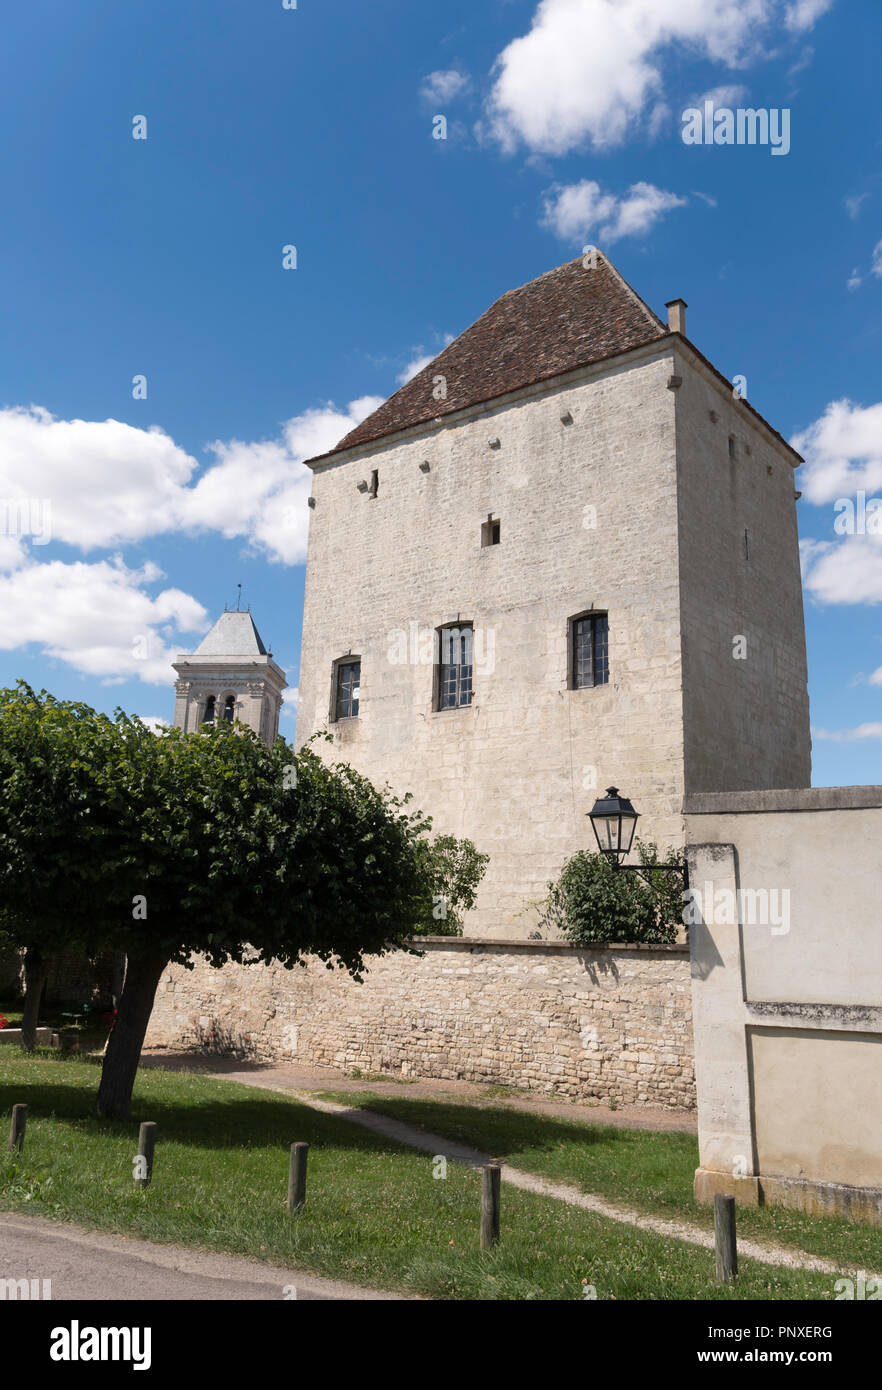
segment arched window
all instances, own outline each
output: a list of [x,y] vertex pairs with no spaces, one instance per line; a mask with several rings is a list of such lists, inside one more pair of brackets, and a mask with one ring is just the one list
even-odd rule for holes
[[205,724],[213,724],[215,720],[216,700],[215,695],[210,695],[206,701],[202,722]]
[[225,700],[223,717],[226,722],[232,723],[235,719],[235,708],[236,702],[235,695],[228,695]]

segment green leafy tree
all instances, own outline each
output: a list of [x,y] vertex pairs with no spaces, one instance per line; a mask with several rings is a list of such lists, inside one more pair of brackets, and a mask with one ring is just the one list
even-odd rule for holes
[[[245,959],[277,959],[290,968],[312,954],[361,978],[365,957],[407,946],[416,926],[427,919],[441,876],[439,857],[426,847],[427,818],[345,765],[328,765],[309,746],[296,755],[281,738],[269,749],[247,728],[224,724],[194,736],[172,729],[158,735],[120,711],[114,720],[23,686],[0,693],[0,771],[9,775],[0,794],[0,888],[17,941],[48,953],[75,942],[90,952],[124,950],[128,964],[116,1021],[106,1050],[98,1096],[100,1114],[125,1117],[159,979],[170,962],[185,964],[199,952],[215,966]],[[468,874],[460,875],[457,901],[469,901]]]
[[86,751],[95,744],[108,721],[83,704],[58,702],[44,693],[38,696],[22,681],[14,690],[0,691],[0,928],[6,941],[24,950],[25,990],[21,1046],[33,1050],[41,998],[51,962],[62,947],[83,946],[93,934],[92,905],[96,880],[104,874],[95,850],[98,827],[93,818],[92,760]]
[[653,865],[678,865],[678,853],[672,849],[661,859],[655,844],[637,841],[636,848],[645,873],[621,872],[600,852],[579,851],[565,863],[557,880],[549,884],[549,893],[543,904],[543,925],[578,943],[616,942],[629,943],[672,943],[676,941],[682,918],[682,877],[677,873],[653,871]]
[[[309,747],[296,756],[282,739],[268,750],[250,730],[225,725],[195,737],[173,729],[157,739],[121,715],[117,721],[128,746],[122,765],[125,803],[116,807],[118,830],[107,849],[118,867],[113,877],[114,917],[127,925],[114,939],[127,953],[128,967],[116,1025],[110,1036],[98,1098],[101,1114],[125,1115],[158,981],[171,961],[186,965],[195,951],[218,967],[230,961],[275,959],[290,968],[312,955],[361,979],[366,956],[404,947],[433,887],[422,840],[428,822],[387,790],[380,791],[350,767],[326,764]],[[108,769],[109,787],[117,788],[120,767]]]

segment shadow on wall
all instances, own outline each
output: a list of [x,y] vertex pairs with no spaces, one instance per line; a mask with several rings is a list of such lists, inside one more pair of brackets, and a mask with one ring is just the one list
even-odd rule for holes
[[249,1033],[241,1033],[237,1030],[229,1028],[212,1018],[205,1023],[200,1022],[182,1041],[187,1045],[198,1047],[201,1052],[211,1056],[231,1057],[241,1060],[257,1057],[257,1050]]
[[609,955],[598,956],[594,954],[581,953],[577,953],[577,959],[593,983],[598,984],[600,976],[608,976],[613,981],[618,982],[620,977],[619,969],[614,959]]

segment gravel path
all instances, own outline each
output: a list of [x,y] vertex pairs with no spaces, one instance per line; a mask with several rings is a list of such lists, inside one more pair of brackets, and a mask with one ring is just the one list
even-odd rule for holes
[[[476,1105],[487,1105],[487,1089],[460,1082],[420,1082],[409,1085],[353,1079],[327,1069],[306,1068],[291,1064],[258,1064],[194,1054],[164,1054],[157,1052],[142,1059],[145,1064],[202,1072],[256,1087],[283,1092],[324,1113],[334,1114],[409,1147],[474,1167],[496,1160],[481,1151],[376,1113],[318,1099],[312,1092],[321,1089],[361,1090],[407,1098],[452,1099]],[[594,1212],[602,1217],[707,1249],[715,1247],[713,1233],[683,1221],[652,1216],[583,1191],[573,1185],[548,1179],[501,1163],[502,1182]],[[614,1112],[584,1105],[537,1102],[519,1095],[515,1100],[494,1100],[494,1104],[517,1110],[559,1116],[591,1123],[637,1128],[633,1115],[636,1110],[645,1129],[694,1130],[696,1118],[689,1112],[641,1111],[636,1107]],[[739,1238],[738,1253],[766,1264],[837,1275],[842,1271],[833,1261],[798,1250]]]
[[489,1101],[506,1109],[621,1128],[697,1133],[697,1111],[666,1110],[634,1105],[620,1106],[614,1111],[604,1104],[543,1098],[528,1092],[499,1094],[500,1088],[461,1080],[438,1080],[430,1078],[360,1079],[334,1068],[308,1066],[296,1063],[264,1063],[189,1052],[173,1052],[161,1049],[147,1049],[142,1055],[142,1065],[157,1065],[167,1069],[200,1072],[274,1090],[344,1090],[355,1093],[362,1091],[408,1099],[428,1099],[453,1103],[486,1106]]
[[[582,1191],[572,1185],[544,1178],[501,1163],[501,1180],[520,1189],[586,1209],[608,1219],[708,1249],[714,1249],[714,1234],[685,1222],[652,1216],[627,1207],[615,1205],[602,1198]],[[340,1117],[410,1147],[473,1167],[479,1167],[497,1160],[480,1151],[376,1113],[320,1100],[307,1092],[295,1093],[297,1099],[317,1110]],[[832,1261],[790,1248],[763,1245],[748,1239],[738,1238],[738,1254],[767,1264],[833,1274],[841,1274],[841,1268]]]

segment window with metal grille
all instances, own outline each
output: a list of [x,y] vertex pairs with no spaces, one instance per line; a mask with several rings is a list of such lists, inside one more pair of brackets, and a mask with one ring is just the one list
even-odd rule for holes
[[443,710],[466,706],[472,704],[473,652],[473,629],[471,624],[460,624],[439,629],[440,647],[438,669],[438,709]]
[[350,661],[338,662],[336,669],[335,720],[358,716],[359,707],[360,683],[360,660]]
[[609,677],[608,644],[608,616],[604,613],[594,613],[572,620],[572,663],[571,680],[572,688],[589,687],[608,683]]

